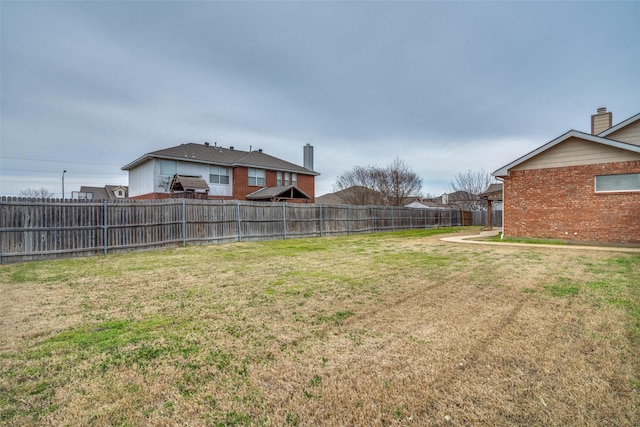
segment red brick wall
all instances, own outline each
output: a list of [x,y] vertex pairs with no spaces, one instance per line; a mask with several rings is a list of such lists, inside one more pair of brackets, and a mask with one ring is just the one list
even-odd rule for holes
[[[261,186],[248,186],[248,168],[244,167],[233,168],[233,199],[238,200],[246,200],[245,196],[262,188]],[[315,176],[311,175],[303,175],[299,173],[297,175],[297,187],[311,197],[309,203],[313,203],[315,199]],[[275,187],[277,184],[277,172],[275,171],[267,170],[265,176],[265,183],[267,187]]]
[[297,174],[297,187],[305,193],[310,196],[309,203],[315,203],[315,176],[311,175],[305,175]]
[[630,173],[640,173],[640,161],[555,168],[519,171],[511,171],[509,176],[504,177],[504,237],[529,237],[600,242],[640,243],[640,192],[595,193],[595,175]]
[[233,191],[232,195],[234,200],[246,200],[246,195],[252,192],[256,191],[262,187],[250,186],[248,184],[248,168],[244,167],[236,167],[232,169]]

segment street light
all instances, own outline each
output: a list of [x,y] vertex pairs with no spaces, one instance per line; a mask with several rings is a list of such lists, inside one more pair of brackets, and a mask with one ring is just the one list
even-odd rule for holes
[[64,176],[67,171],[65,170],[63,170],[62,177],[62,199],[63,201],[65,197],[64,182]]

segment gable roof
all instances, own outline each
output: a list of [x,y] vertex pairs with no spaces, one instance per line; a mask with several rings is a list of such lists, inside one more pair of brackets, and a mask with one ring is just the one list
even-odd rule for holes
[[635,115],[624,121],[598,134],[597,136],[604,137],[606,137],[611,134],[639,120],[640,120],[640,113],[636,115]]
[[181,175],[176,174],[173,178],[170,187],[170,192],[203,192],[208,193],[210,189],[207,183],[201,176]]
[[269,155],[260,150],[254,151],[244,151],[205,144],[187,143],[176,146],[151,152],[144,155],[121,168],[123,170],[129,170],[153,158],[161,159],[192,162],[233,167],[251,167],[313,175],[320,175],[320,174],[305,168]]
[[290,186],[270,187],[266,187],[249,194],[245,197],[249,200],[276,200],[299,199],[303,199],[310,200],[311,197],[294,185],[288,185]]
[[[81,186],[79,192],[82,193],[92,193],[92,200],[103,200],[125,198],[128,196],[128,187],[121,185],[106,185],[103,187]],[[124,192],[124,197],[120,197],[116,196],[115,191],[121,188]]]
[[640,153],[640,146],[624,142],[617,141],[599,136],[589,134],[574,130],[571,130],[566,133],[523,156],[512,162],[493,172],[493,176],[504,176],[508,175],[508,171],[514,167],[559,144],[570,138],[575,137],[592,142],[633,152]]

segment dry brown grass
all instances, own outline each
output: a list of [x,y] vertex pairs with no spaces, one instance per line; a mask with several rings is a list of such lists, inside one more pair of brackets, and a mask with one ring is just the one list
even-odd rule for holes
[[407,425],[640,425],[640,365],[637,355],[640,344],[640,259],[639,255],[577,250],[569,247],[547,248],[448,244],[424,231],[336,238],[231,244],[92,258],[2,266],[0,270],[1,311],[0,330],[0,423],[7,425]]

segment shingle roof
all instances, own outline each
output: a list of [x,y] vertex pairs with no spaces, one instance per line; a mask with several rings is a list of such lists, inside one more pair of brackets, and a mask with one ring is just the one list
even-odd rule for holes
[[124,198],[128,197],[128,186],[116,185],[107,185],[103,187],[81,186],[79,191],[82,193],[92,193],[93,200],[100,200],[117,199],[123,197],[116,197],[115,192],[119,188],[123,189],[125,193]]
[[270,187],[266,187],[249,194],[245,197],[249,200],[261,200],[284,199],[309,199],[311,197],[294,185],[288,185],[290,186]]
[[526,161],[560,143],[570,138],[574,137],[600,144],[630,151],[640,153],[640,146],[624,142],[617,141],[599,136],[596,136],[578,131],[572,130],[541,146],[536,149],[512,162],[493,172],[493,176],[498,177],[508,175],[508,171],[512,168]]
[[191,191],[202,192],[209,192],[210,189],[207,183],[201,176],[197,176],[179,175],[176,174],[173,178],[170,188],[171,188],[171,192]]
[[262,168],[272,170],[301,173],[309,175],[318,175],[320,174],[297,165],[269,155],[261,151],[245,151],[209,145],[192,143],[181,144],[181,145],[151,152],[122,167],[123,170],[128,170],[150,159],[155,158],[186,161],[216,165],[227,166],[238,166]]

